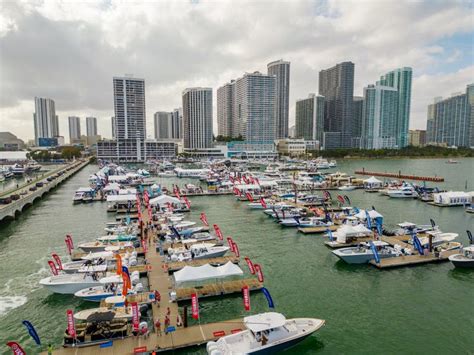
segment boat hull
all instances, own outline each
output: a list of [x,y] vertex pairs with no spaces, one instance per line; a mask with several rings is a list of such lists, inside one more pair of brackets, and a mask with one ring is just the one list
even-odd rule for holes
[[50,291],[50,292],[62,294],[73,294],[80,290],[85,288],[94,287],[100,285],[100,284],[97,280],[97,282],[92,281],[90,282],[76,283],[72,283],[54,284],[42,283],[42,285]]
[[464,257],[460,257],[459,253],[454,255],[450,256],[449,259],[456,268],[474,268],[474,259],[469,259]]

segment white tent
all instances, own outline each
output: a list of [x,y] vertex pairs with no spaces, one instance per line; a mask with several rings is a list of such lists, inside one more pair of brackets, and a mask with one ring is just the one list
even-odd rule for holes
[[136,195],[134,194],[128,194],[124,195],[111,195],[107,196],[107,202],[125,202],[130,201],[134,202],[136,199]]
[[116,191],[120,190],[120,184],[116,183],[111,183],[107,185],[104,189],[104,191]]
[[128,181],[128,177],[124,175],[112,175],[108,177],[108,181],[111,182],[124,182]]
[[371,234],[371,231],[363,225],[361,224],[355,226],[349,225],[342,225],[334,234],[338,243],[346,243],[347,239],[347,238],[362,237],[367,236]]
[[238,265],[234,264],[229,261],[225,265],[218,267],[214,267],[209,264],[206,264],[198,267],[186,266],[182,269],[174,273],[173,275],[176,283],[181,283],[191,281],[199,281],[216,278],[221,278],[230,276],[243,275],[243,272]]
[[364,186],[367,187],[373,188],[374,187],[381,187],[383,184],[384,183],[373,176],[370,177],[370,178],[363,180]]
[[161,195],[159,196],[149,200],[149,202],[151,205],[155,205],[159,204],[161,205],[169,203],[176,204],[181,204],[181,202],[178,198],[166,195]]
[[121,189],[117,192],[121,195],[133,194],[135,195],[137,194],[137,190],[134,188],[124,188],[126,189]]
[[[384,216],[374,210],[369,210],[368,213],[370,218],[373,219],[381,217],[383,217]],[[366,212],[365,210],[361,210],[360,212],[355,215],[355,217],[361,220],[365,220],[366,218]]]

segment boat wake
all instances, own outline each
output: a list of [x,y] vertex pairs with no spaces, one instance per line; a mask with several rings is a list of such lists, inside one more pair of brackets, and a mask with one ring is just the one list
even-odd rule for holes
[[2,316],[6,314],[10,311],[21,306],[26,303],[28,299],[27,298],[26,296],[0,296],[0,316]]

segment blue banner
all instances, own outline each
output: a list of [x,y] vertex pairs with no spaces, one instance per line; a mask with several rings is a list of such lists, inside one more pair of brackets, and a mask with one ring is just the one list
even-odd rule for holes
[[41,345],[41,342],[39,337],[33,325],[29,321],[25,320],[22,323],[27,329],[30,335],[36,343],[37,345]]
[[474,244],[474,242],[472,234],[470,230],[468,230],[466,231],[470,242],[470,244]]
[[365,210],[366,215],[367,225],[368,229],[371,229],[372,227],[371,223],[371,219],[367,210]]
[[113,345],[113,341],[108,341],[108,342],[100,344],[99,348],[100,347],[101,348],[105,348],[112,347]]
[[180,234],[174,226],[170,226],[169,228],[170,228],[173,233],[174,233],[177,238],[180,238]]
[[374,255],[374,260],[375,258],[376,263],[380,263],[380,258],[376,248],[373,242],[371,241],[369,241],[369,244],[372,251]]
[[382,224],[380,223],[376,223],[376,226],[378,234],[381,236],[383,235]]
[[360,211],[357,207],[353,207],[354,214],[356,214],[360,212]]
[[423,248],[420,241],[416,235],[416,233],[415,232],[412,236],[413,240],[413,244],[416,249],[419,253],[421,255],[423,255]]
[[122,266],[122,272],[128,275],[130,279],[130,275],[129,272],[128,267],[124,266]]
[[327,233],[330,241],[333,241],[334,239],[332,232],[330,229],[327,229]]
[[268,290],[264,287],[261,289],[267,299],[269,308],[275,308],[273,300]]

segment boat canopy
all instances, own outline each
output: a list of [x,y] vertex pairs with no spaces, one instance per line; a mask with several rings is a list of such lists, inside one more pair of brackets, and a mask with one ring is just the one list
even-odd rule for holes
[[95,190],[89,187],[80,187],[77,191],[76,189],[76,193],[81,192],[92,192]]
[[238,184],[233,187],[237,188],[240,191],[247,191],[254,190],[258,190],[260,189],[260,185],[254,184]]
[[193,250],[205,249],[209,249],[215,246],[215,244],[209,243],[198,243],[190,246],[190,249]]
[[136,195],[137,191],[135,188],[124,188],[126,189],[121,189],[118,191],[119,195],[123,195],[132,194]]
[[367,236],[371,234],[371,232],[368,228],[361,224],[354,226],[346,224],[345,224],[338,228],[338,229],[334,234],[334,235],[339,243],[346,243],[347,239],[347,238],[362,237]]
[[111,195],[107,196],[107,202],[122,202],[133,201],[133,203],[136,199],[136,195],[134,194],[127,194],[123,195]]
[[209,264],[206,264],[198,267],[186,266],[182,269],[174,273],[173,275],[176,283],[180,283],[190,281],[199,281],[216,278],[221,278],[230,276],[243,275],[243,272],[240,267],[236,265],[229,261],[224,266],[214,267]]
[[116,191],[120,190],[120,184],[113,182],[115,183],[111,183],[106,186],[103,190],[107,192],[108,191]]
[[123,283],[123,279],[121,276],[117,275],[111,275],[113,276],[109,276],[101,278],[99,281],[102,284],[109,284],[113,283],[117,284],[118,283]]
[[159,196],[149,200],[150,205],[155,205],[159,204],[161,205],[169,203],[176,204],[181,204],[181,202],[178,198],[166,195],[161,195]]
[[[379,218],[383,218],[383,215],[374,210],[369,210],[371,211],[367,211],[371,219]],[[362,210],[356,214],[354,216],[361,220],[365,220],[366,218],[366,211],[364,210]]]
[[244,323],[247,329],[251,330],[254,333],[260,332],[284,326],[286,323],[286,318],[282,314],[274,312],[268,312],[246,317],[244,317]]
[[366,184],[374,185],[378,184],[382,184],[382,181],[378,179],[373,176],[372,176],[369,178],[362,181]]

